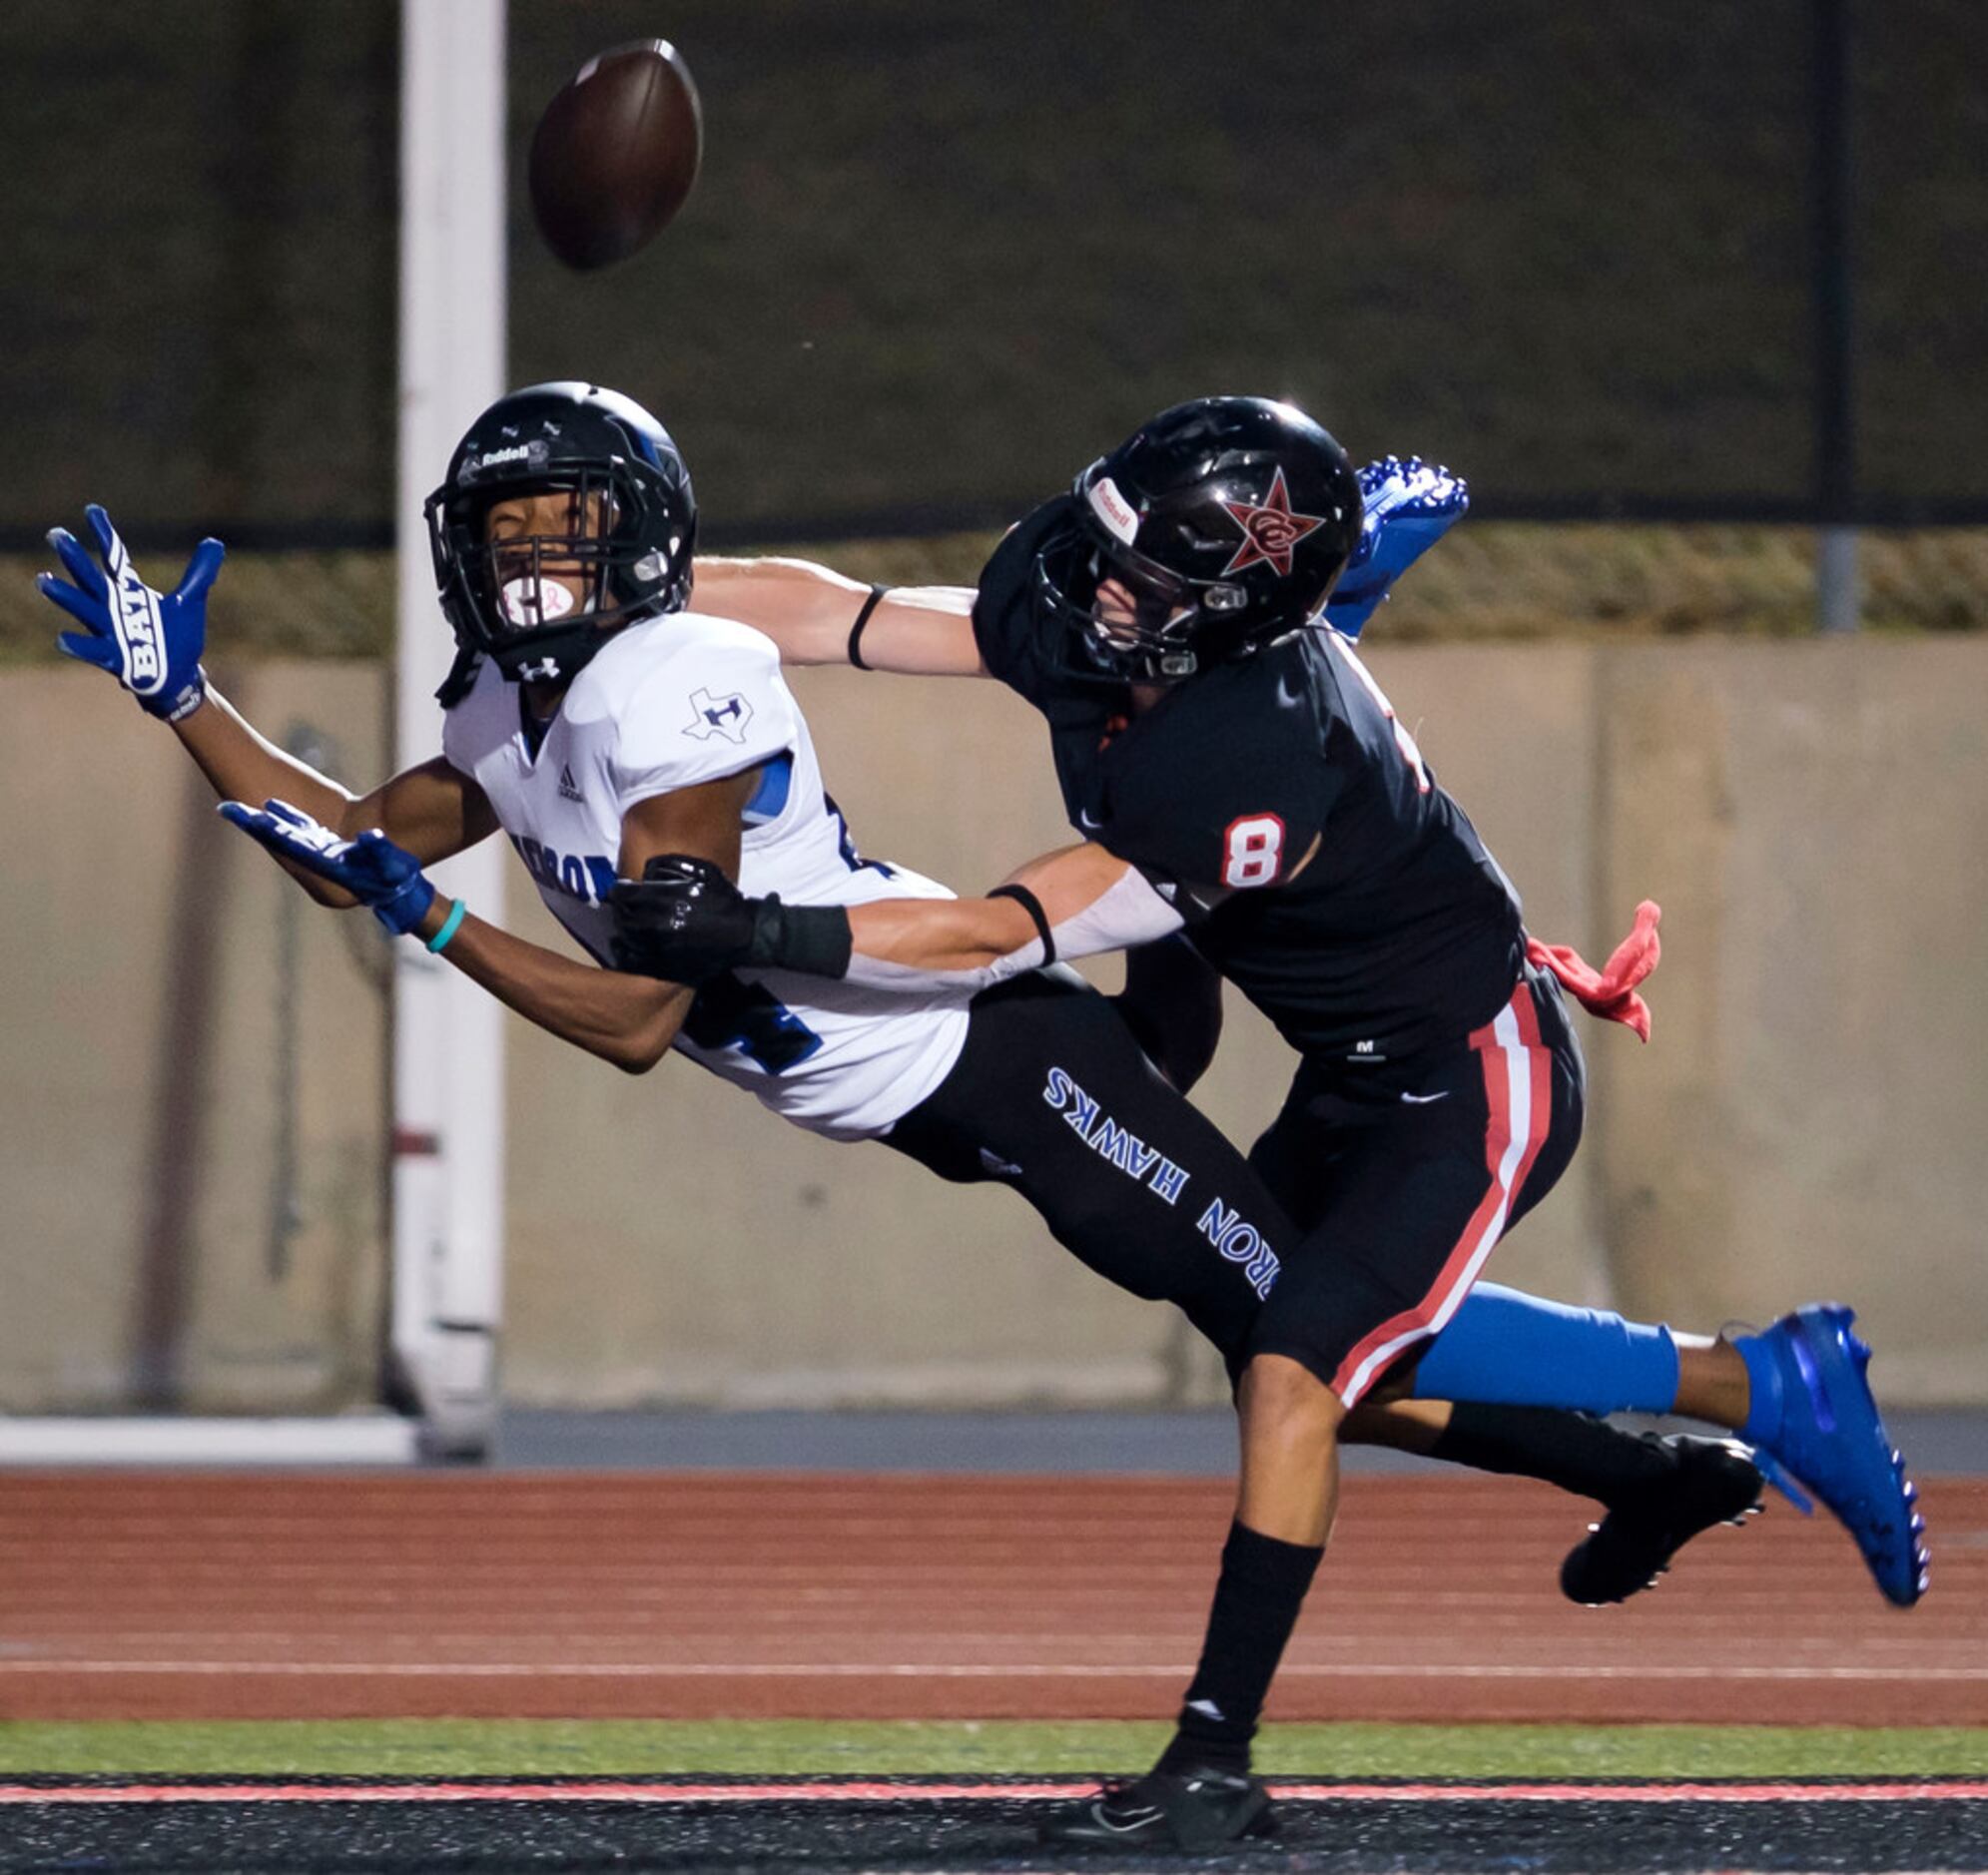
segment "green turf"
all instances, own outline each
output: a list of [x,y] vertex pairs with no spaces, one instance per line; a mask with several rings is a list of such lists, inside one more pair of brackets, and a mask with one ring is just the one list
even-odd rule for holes
[[[0,1723],[0,1773],[59,1772],[447,1775],[597,1775],[679,1773],[1021,1773],[1125,1771],[1147,1764],[1167,1734],[1160,1724],[1123,1722],[394,1721]],[[1388,1726],[1348,1724],[1272,1726],[1258,1748],[1259,1767],[1274,1775],[1377,1776],[1770,1776],[1988,1773],[1988,1729],[1885,1730],[1647,1726]]]

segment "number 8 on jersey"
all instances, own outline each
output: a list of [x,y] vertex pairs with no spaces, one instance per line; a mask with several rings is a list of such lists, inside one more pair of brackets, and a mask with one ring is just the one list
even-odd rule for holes
[[1280,870],[1285,831],[1281,818],[1273,814],[1243,816],[1230,823],[1225,836],[1224,884],[1240,890],[1273,884]]

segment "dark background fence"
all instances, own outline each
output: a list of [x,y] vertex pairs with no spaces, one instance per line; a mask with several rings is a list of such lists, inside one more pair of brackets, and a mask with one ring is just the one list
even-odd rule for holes
[[[665,416],[693,464],[710,539],[793,538],[994,524],[1041,497],[1157,406],[1214,389],[1287,394],[1321,416],[1358,456],[1415,448],[1469,472],[1482,516],[1988,522],[1988,300],[1969,282],[1988,236],[1988,13],[1973,0],[1394,1],[1384,4],[873,0],[511,0],[512,380],[588,374],[631,391]],[[0,544],[21,544],[98,497],[142,539],[214,527],[244,546],[387,542],[393,464],[398,9],[392,0],[105,0],[0,10],[0,111],[10,154],[0,286]],[[520,158],[541,103],[589,52],[662,32],[684,49],[706,101],[706,170],[680,222],[636,261],[597,277],[564,274],[537,246],[522,208]],[[1847,248],[1834,255],[1820,216],[1832,150],[1852,153]],[[1847,371],[1832,371],[1826,331],[1853,309]],[[1832,20],[1848,34],[1839,93],[1825,55]]]

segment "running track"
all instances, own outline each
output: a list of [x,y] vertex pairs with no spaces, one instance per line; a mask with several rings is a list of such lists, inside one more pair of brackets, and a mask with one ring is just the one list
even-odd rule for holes
[[[1223,1482],[1179,1479],[673,1474],[171,1476],[93,1473],[0,1475],[0,1717],[564,1716],[1164,1717],[1191,1667],[1228,1506]],[[1559,1556],[1584,1525],[1584,1507],[1544,1488],[1501,1481],[1363,1476],[1349,1480],[1335,1544],[1280,1680],[1273,1718],[1988,1724],[1988,1482],[1935,1480],[1924,1493],[1935,1553],[1933,1592],[1910,1614],[1883,1605],[1840,1532],[1773,1501],[1763,1520],[1703,1539],[1657,1591],[1621,1610],[1576,1610],[1552,1586]]]
[[1153,1868],[1248,1870],[1253,1875],[1339,1875],[1440,1868],[1458,1875],[1647,1875],[1648,1870],[1982,1870],[1988,1866],[1988,1809],[1979,1784],[1906,1780],[1864,1785],[1278,1784],[1282,1830],[1273,1842],[1232,1846],[1213,1858],[1046,1852],[1034,1844],[1038,1823],[1091,1788],[1085,1781],[954,1783],[915,1780],[696,1785],[687,1782],[411,1785],[40,1785],[1,1794],[0,1872],[107,1867],[156,1875],[211,1875],[216,1869],[305,1871],[310,1875],[432,1875],[437,1868],[607,1870],[639,1875],[709,1875],[721,1870],[814,1875],[898,1867],[979,1875],[1061,1867],[1151,1875]]

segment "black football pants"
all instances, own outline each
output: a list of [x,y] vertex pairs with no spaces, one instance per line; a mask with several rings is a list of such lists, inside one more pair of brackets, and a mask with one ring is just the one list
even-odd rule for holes
[[1263,1297],[1277,1280],[1280,1250],[1297,1236],[1241,1154],[1203,1115],[1156,1074],[1111,1002],[1071,977],[1037,972],[998,986],[975,999],[964,1051],[941,1087],[894,1126],[885,1141],[952,1182],[1005,1182],[1038,1212],[1056,1240],[1104,1278],[1137,1296],[1174,1302],[1223,1355],[1232,1378],[1240,1372]]
[[1583,1128],[1585,1067],[1558,981],[1528,964],[1503,1010],[1461,1043],[1409,1061],[1376,1066],[1371,1076],[1346,1065],[1303,1062],[1277,1119],[1252,1150],[1249,1161],[1296,1223],[1282,1276],[1252,1333],[1248,1353],[1286,1354],[1320,1376],[1349,1407],[1451,1318],[1501,1236],[1551,1189],[1571,1160]]
[[886,1141],[953,1182],[1004,1181],[1035,1207],[1058,1241],[1106,1279],[1140,1297],[1173,1301],[1221,1353],[1232,1379],[1258,1353],[1294,1358],[1351,1406],[1451,1316],[1497,1241],[1560,1178],[1580,1138],[1585,1100],[1585,1067],[1556,981],[1528,967],[1499,1016],[1454,1047],[1353,1083],[1302,1064],[1284,1108],[1248,1158],[1152,1069],[1111,1002],[1070,978],[1035,972],[977,998],[962,1055],[938,1090],[894,1126]]

